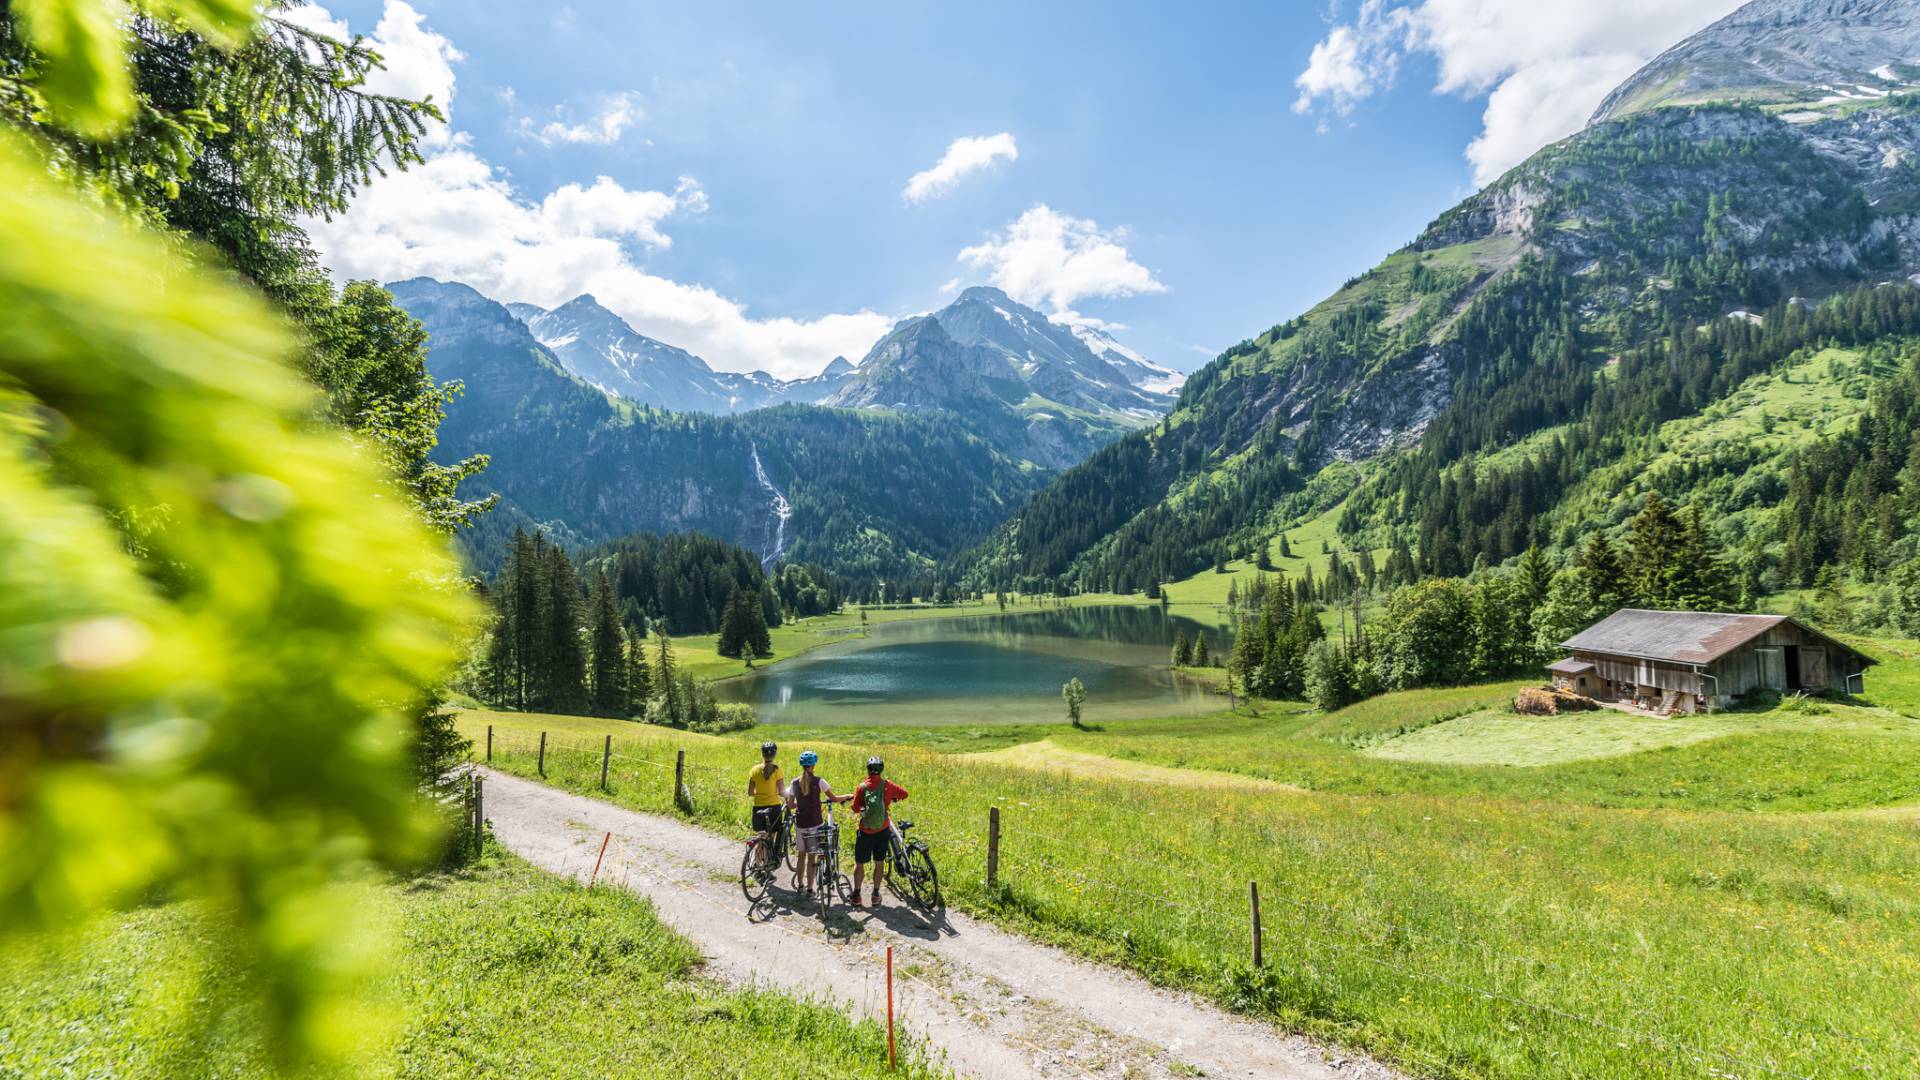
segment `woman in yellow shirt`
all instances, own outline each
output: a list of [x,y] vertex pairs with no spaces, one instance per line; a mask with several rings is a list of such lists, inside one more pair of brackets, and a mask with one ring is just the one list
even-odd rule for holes
[[772,856],[773,842],[781,827],[781,815],[785,801],[785,777],[776,761],[777,745],[770,740],[761,747],[763,762],[751,768],[747,781],[747,794],[752,798],[751,828],[768,842],[761,848],[764,859]]

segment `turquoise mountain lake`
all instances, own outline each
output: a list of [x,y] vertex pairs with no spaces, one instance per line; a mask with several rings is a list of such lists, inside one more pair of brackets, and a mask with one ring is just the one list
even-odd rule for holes
[[1231,633],[1149,606],[1080,608],[1001,615],[874,624],[866,636],[828,645],[758,673],[713,684],[720,701],[752,703],[764,723],[858,726],[1056,722],[1066,718],[1060,686],[1077,676],[1086,688],[1085,721],[1203,713],[1219,707],[1223,700],[1174,675],[1167,668],[1171,642],[1181,629],[1192,639],[1204,632],[1217,656],[1230,648]]

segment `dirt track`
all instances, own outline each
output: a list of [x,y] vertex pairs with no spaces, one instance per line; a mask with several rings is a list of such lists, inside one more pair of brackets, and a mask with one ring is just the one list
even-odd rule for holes
[[1397,1072],[1220,1011],[1187,995],[1156,988],[1134,975],[1084,961],[954,913],[932,922],[893,898],[879,910],[841,908],[824,928],[812,905],[778,887],[769,905],[750,911],[738,885],[739,843],[673,819],[624,809],[487,770],[486,809],[500,843],[542,868],[586,880],[605,834],[613,834],[599,880],[650,896],[664,920],[703,949],[710,973],[733,983],[755,982],[834,1003],[858,1016],[885,1015],[884,949],[894,948],[896,1018],[905,1029],[940,1052],[957,1074],[978,1078],[1161,1077],[1183,1076],[1390,1080]]

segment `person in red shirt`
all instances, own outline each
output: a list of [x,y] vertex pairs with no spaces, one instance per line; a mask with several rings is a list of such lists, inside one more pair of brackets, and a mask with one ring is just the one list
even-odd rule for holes
[[854,848],[853,895],[850,900],[851,906],[859,906],[864,871],[868,862],[873,862],[873,880],[870,903],[877,908],[881,903],[881,888],[889,852],[891,825],[889,811],[891,805],[908,798],[908,791],[883,778],[884,761],[876,755],[867,761],[868,777],[855,789],[852,808],[858,817],[858,828]]

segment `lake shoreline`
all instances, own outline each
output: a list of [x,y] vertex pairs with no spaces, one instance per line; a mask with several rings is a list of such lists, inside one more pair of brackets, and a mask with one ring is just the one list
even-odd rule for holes
[[[1096,607],[1160,606],[1158,601],[1107,594],[1087,594],[1083,597],[1062,598],[1062,603],[1039,606],[1017,604],[1003,608],[989,602],[978,604],[979,610],[972,610],[973,605],[963,603],[950,606],[914,605],[881,605],[851,609],[855,617],[861,611],[872,613],[903,613],[851,625],[844,634],[833,637],[834,631],[823,630],[816,632],[822,639],[796,650],[756,663],[755,667],[704,679],[710,685],[734,682],[828,646],[868,636],[870,625],[945,619],[970,619]],[[822,618],[848,617],[846,611],[829,613]]]
[[1050,721],[1060,708],[1060,687],[1078,678],[1086,688],[1089,713],[1106,720],[1207,712],[1224,706],[1218,669],[1173,668],[1168,657],[1175,638],[1208,636],[1224,650],[1230,647],[1231,628],[1200,622],[1187,613],[1155,603],[1052,605],[1038,610],[923,611],[920,618],[869,626],[865,634],[821,635],[787,658],[796,663],[763,665],[708,684],[723,703],[751,705],[762,724],[771,726],[976,725]]

